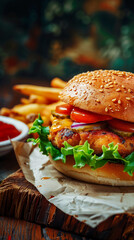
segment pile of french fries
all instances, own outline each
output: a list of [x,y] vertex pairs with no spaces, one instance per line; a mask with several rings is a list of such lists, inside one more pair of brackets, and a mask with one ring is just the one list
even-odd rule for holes
[[26,85],[22,84],[20,85],[16,85],[12,88],[16,91],[24,95],[28,96],[28,98],[22,97],[20,100],[20,104],[16,105],[12,108],[11,109],[7,108],[1,108],[0,113],[0,115],[6,116],[25,122],[29,127],[30,128],[32,126],[33,122],[37,117],[40,112],[42,118],[44,121],[44,125],[47,126],[51,123],[50,122],[51,111],[55,109],[56,106],[61,104],[58,97],[61,90],[65,87],[66,83],[62,80],[58,78],[54,78],[51,82],[51,87],[45,87],[33,85]]

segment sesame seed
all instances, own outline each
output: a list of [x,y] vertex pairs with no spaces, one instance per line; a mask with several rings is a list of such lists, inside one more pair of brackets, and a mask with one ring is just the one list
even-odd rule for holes
[[126,97],[126,100],[130,101],[131,100],[130,97]]
[[108,112],[108,108],[106,106],[105,111],[106,112]]
[[118,104],[121,104],[121,100],[118,100]]
[[116,102],[118,100],[115,98],[111,100],[113,101],[111,102]]
[[128,89],[128,92],[131,93],[133,91],[130,89]]
[[115,90],[118,92],[120,92],[122,90],[119,88]]
[[95,100],[99,103],[100,103],[100,100],[98,99]]
[[103,89],[99,89],[100,92],[104,92]]
[[124,84],[123,86],[122,84],[122,88],[125,88]]
[[110,81],[108,84],[109,85],[113,85],[113,82]]

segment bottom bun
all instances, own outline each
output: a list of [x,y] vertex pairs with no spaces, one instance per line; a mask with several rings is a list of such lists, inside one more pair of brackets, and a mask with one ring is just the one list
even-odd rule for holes
[[84,181],[84,182],[100,184],[116,186],[134,186],[134,175],[132,176],[128,175],[128,173],[122,171],[124,170],[124,164],[112,163],[107,163],[102,167],[95,170],[92,170],[89,165],[85,165],[84,167],[80,168],[74,168],[73,165],[75,164],[73,156],[67,156],[67,160],[66,163],[64,163],[60,160],[54,161],[50,155],[50,160],[53,165],[57,170],[65,175],[75,179]]

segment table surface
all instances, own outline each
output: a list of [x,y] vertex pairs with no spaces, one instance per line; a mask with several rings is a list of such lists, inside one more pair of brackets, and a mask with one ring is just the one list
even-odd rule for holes
[[0,239],[3,240],[27,240],[71,240],[92,240],[92,239],[88,237],[88,238],[80,236],[76,234],[70,233],[56,229],[51,228],[39,225],[39,224],[32,223],[21,220],[10,218],[4,217],[0,217]]
[[13,150],[11,150],[8,154],[0,157],[0,182],[4,179],[9,175],[19,169],[19,166],[15,156],[15,154]]
[[[13,214],[6,215],[8,214],[3,215],[3,213],[1,217],[0,215],[0,239],[6,240],[5,239],[9,240],[15,239],[13,240],[24,239],[29,239],[34,240],[39,239],[43,240],[47,239],[52,240],[56,239],[63,240],[67,239],[68,240],[70,239],[75,240],[79,239],[80,240],[85,240],[90,239],[83,236],[78,235],[75,233],[73,233],[66,231],[47,226],[43,224],[39,224],[35,222],[31,222],[27,220],[26,221],[19,218],[17,220],[15,217],[9,216]],[[14,172],[18,169],[19,169],[19,166],[17,162],[16,157],[13,150],[11,152],[4,156],[0,157],[0,179],[1,181],[5,178],[10,174]],[[13,188],[9,190],[8,186],[10,185],[8,181],[7,182],[7,194],[9,199],[9,193]],[[17,201],[13,203],[11,199],[10,204],[10,210],[12,204],[14,207]],[[13,181],[13,186],[17,183],[15,179]],[[3,185],[0,189],[1,189],[1,195],[3,191]],[[19,190],[19,186],[18,186],[18,192],[20,191],[21,194],[22,188],[21,186],[21,190]],[[9,206],[9,205],[6,200],[5,206]],[[17,212],[19,212],[19,207],[21,206],[18,206],[18,208]],[[47,216],[48,212],[47,210],[45,214]],[[26,195],[26,189],[24,186],[25,191],[24,191]],[[6,179],[10,179],[12,175],[11,176]],[[0,212],[2,212],[2,210],[0,207]],[[16,195],[16,201],[18,197]],[[32,190],[32,194],[33,192],[35,190]],[[2,182],[1,186],[4,183]],[[11,195],[13,196],[13,192]],[[0,199],[1,203],[2,199]],[[26,180],[25,181],[28,183]]]

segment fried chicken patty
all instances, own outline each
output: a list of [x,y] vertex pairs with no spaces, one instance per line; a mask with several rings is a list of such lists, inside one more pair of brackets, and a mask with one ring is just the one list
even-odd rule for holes
[[90,145],[91,148],[94,149],[94,153],[98,155],[102,153],[102,147],[104,144],[107,148],[108,146],[108,144],[112,142],[114,143],[114,145],[118,144],[118,151],[122,157],[124,157],[128,155],[134,151],[134,136],[128,137],[123,137],[116,134],[112,132],[105,130],[98,130],[86,131],[74,132],[70,129],[68,128],[64,128],[56,132],[54,132],[50,131],[49,139],[52,143],[55,146],[59,148],[63,147],[64,145],[63,146],[64,141],[66,141],[71,145],[73,146],[78,145],[83,145],[86,140],[87,140]]

